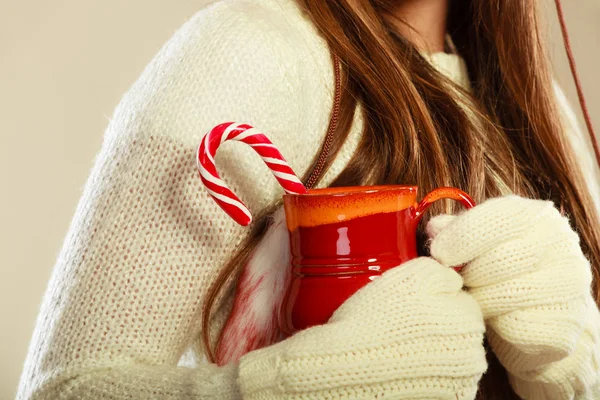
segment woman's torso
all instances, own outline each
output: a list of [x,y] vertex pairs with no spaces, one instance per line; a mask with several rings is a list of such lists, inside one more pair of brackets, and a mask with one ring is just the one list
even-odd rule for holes
[[[288,61],[281,71],[282,76],[273,76],[275,80],[283,79],[285,86],[281,88],[280,96],[292,95],[299,100],[295,109],[276,108],[277,98],[269,99],[275,105],[272,115],[252,121],[237,121],[250,123],[267,135],[280,150],[298,176],[302,176],[320,149],[327,130],[334,99],[334,73],[332,61],[327,43],[294,0],[259,0],[250,4],[243,1],[222,2],[220,12],[244,12],[247,18],[256,18],[269,24],[269,29],[283,40],[265,41],[271,52],[283,54]],[[223,178],[245,202],[251,211],[256,212],[271,203],[283,194],[283,190],[268,172],[260,158],[252,153],[251,149],[236,145],[221,147],[216,158],[217,167]],[[327,187],[345,167],[352,156],[360,140],[363,126],[363,117],[359,101],[348,138],[329,169],[316,187]],[[460,56],[455,54],[437,53],[427,57],[436,69],[459,85],[469,89],[468,73],[464,62]],[[217,271],[232,253],[246,229],[235,224],[224,212],[214,217],[231,233],[218,250],[222,253],[221,264],[210,266]],[[229,313],[233,296],[232,285],[218,301],[212,327],[216,333],[223,325]],[[197,361],[196,354],[201,350],[197,341],[180,363],[184,365],[192,365]],[[600,180],[600,174],[590,172],[589,156],[586,165],[588,182],[594,186]],[[578,136],[581,132],[571,132],[571,136],[580,150],[590,145]],[[564,108],[568,106],[564,97],[559,98],[559,105]],[[289,124],[281,124],[281,119],[285,119],[286,112],[290,115]],[[600,209],[600,189],[594,195]],[[188,23],[197,24],[203,23],[201,18],[193,19]]]

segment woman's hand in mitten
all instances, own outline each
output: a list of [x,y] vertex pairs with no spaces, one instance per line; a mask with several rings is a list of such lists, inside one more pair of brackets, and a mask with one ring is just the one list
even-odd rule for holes
[[334,313],[328,323],[306,329],[274,345],[248,353],[240,359],[239,382],[243,398],[256,399],[369,399],[387,396],[396,399],[473,399],[481,376],[487,367],[482,343],[484,330],[483,318],[475,301],[462,290],[463,281],[457,273],[430,258],[418,258],[386,272],[353,295]]
[[562,216],[551,202],[509,196],[489,200],[457,216],[437,216],[426,227],[431,239],[431,256],[446,266],[466,265],[461,272],[466,287],[481,307],[488,328],[487,335],[492,348],[510,375],[511,383],[517,394],[526,399],[553,399],[596,398],[591,394],[600,387],[600,314],[591,294],[590,287],[592,280],[590,264],[581,251],[578,235],[571,229],[568,219]]

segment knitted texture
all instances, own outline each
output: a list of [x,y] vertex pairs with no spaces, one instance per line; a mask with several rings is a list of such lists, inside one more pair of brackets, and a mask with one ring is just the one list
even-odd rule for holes
[[387,397],[397,399],[474,399],[479,379],[487,367],[483,345],[484,322],[478,306],[470,296],[461,290],[463,282],[457,273],[429,258],[418,258],[386,272],[351,296],[333,315],[327,324],[310,328],[272,346],[248,353],[240,359],[239,379],[242,392],[247,399],[359,399]]
[[525,399],[595,399],[600,387],[600,312],[593,299],[590,288],[592,277],[590,265],[581,250],[578,236],[570,227],[569,220],[561,215],[552,202],[509,196],[489,200],[457,217],[441,216],[433,218],[428,225],[428,233],[431,237],[431,255],[445,265],[451,266],[466,263],[462,273],[467,288],[480,306],[486,321],[490,345],[508,372],[515,392]]
[[[265,132],[299,174],[306,170],[324,138],[333,99],[333,72],[327,48],[299,11],[274,1],[227,1],[208,5],[183,25],[152,60],[115,110],[56,262],[43,299],[19,385],[17,399],[93,398],[98,399],[162,398],[167,399],[225,398],[231,384],[229,374],[210,376],[205,368],[193,369],[204,361],[200,340],[202,302],[209,284],[248,231],[231,220],[203,189],[196,167],[195,151],[203,135],[216,124],[226,121],[245,121]],[[238,143],[225,143],[215,158],[223,181],[256,212],[284,193],[259,157],[249,147]],[[361,127],[357,122],[350,140],[323,183],[330,181],[350,157]],[[218,299],[213,334],[222,326],[231,305],[231,284]]]
[[[236,397],[234,366],[219,370],[206,365],[199,341],[203,298],[210,283],[248,231],[234,223],[212,200],[201,185],[195,165],[195,151],[203,135],[214,126],[225,121],[245,121],[268,135],[298,174],[303,174],[319,149],[326,132],[333,100],[333,68],[327,44],[293,0],[226,0],[209,2],[177,31],[150,62],[116,108],[86,182],[43,297],[18,388],[17,399],[195,399]],[[225,143],[215,158],[222,179],[255,213],[284,193],[258,156],[242,143]],[[327,186],[348,163],[359,140],[363,124],[359,102],[349,137],[319,186]],[[432,65],[459,83],[467,82],[464,63],[455,61],[459,56],[431,55]],[[233,302],[231,280],[217,301],[211,336],[221,328]]]

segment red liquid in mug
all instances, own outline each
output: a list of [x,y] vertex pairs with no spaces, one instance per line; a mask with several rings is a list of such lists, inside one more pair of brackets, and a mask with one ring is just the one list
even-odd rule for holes
[[288,325],[289,330],[300,330],[312,325],[325,323],[344,301],[367,283],[385,271],[417,256],[416,251],[416,222],[414,217],[415,209],[411,208],[393,212],[373,214],[335,223],[306,227],[300,226],[290,233],[293,278],[287,305]]

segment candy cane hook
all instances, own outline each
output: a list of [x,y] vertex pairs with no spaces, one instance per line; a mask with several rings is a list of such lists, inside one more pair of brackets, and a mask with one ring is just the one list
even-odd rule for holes
[[197,150],[197,165],[200,177],[209,193],[221,208],[240,225],[247,226],[252,220],[251,214],[246,206],[226,185],[220,177],[216,169],[214,157],[219,146],[227,140],[233,140],[245,143],[252,147],[261,157],[287,194],[306,194],[307,190],[278,150],[266,136],[251,125],[234,122],[225,122],[216,126],[207,133],[202,140]]

